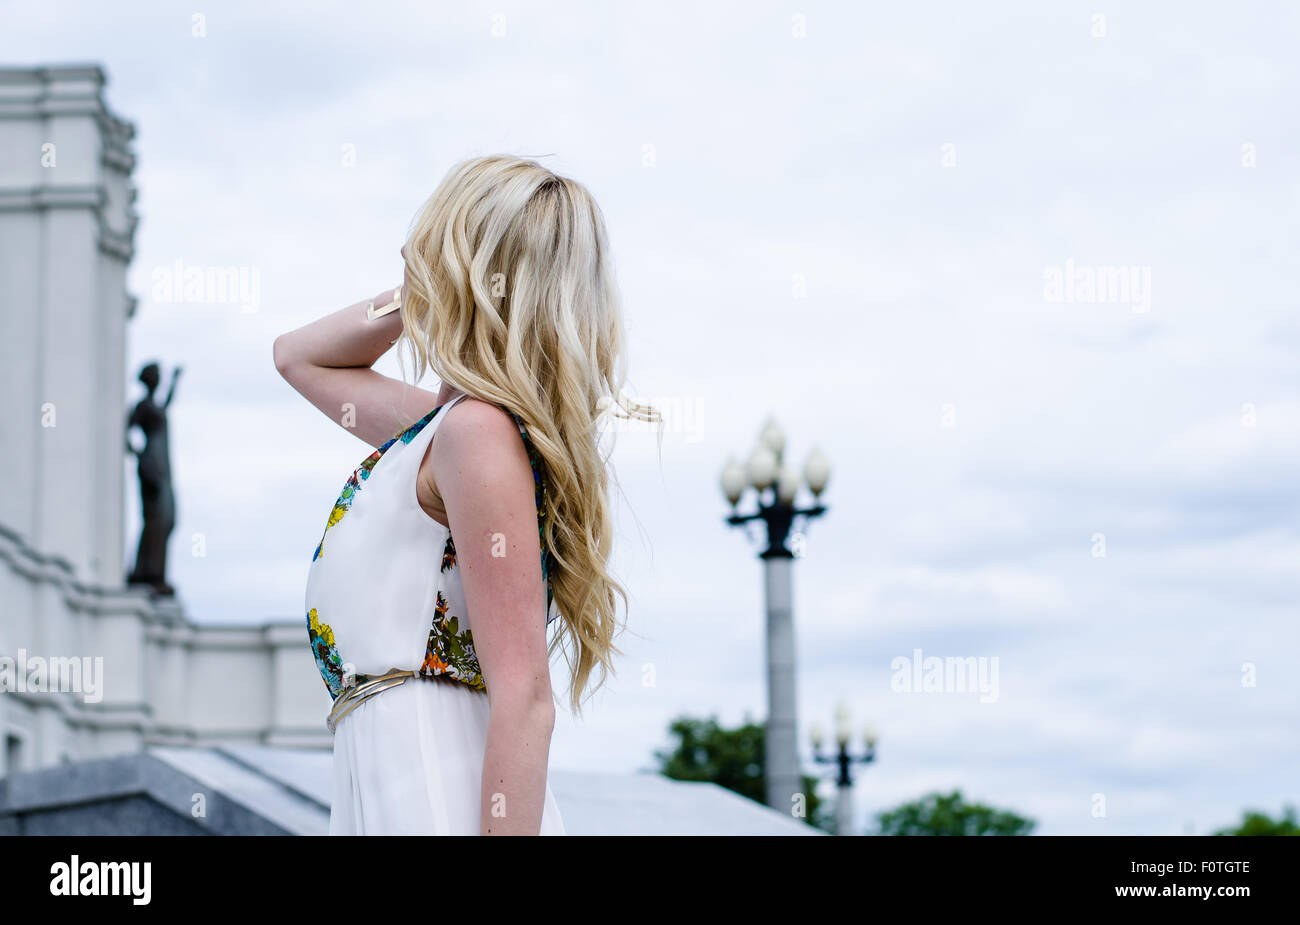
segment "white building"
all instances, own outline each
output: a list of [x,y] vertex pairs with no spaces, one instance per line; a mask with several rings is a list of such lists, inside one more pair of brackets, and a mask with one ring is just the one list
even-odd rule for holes
[[[0,695],[0,773],[33,770],[65,762],[139,752],[147,746],[229,743],[329,746],[322,719],[329,706],[299,622],[224,627],[192,624],[175,601],[125,587],[124,504],[126,329],[135,305],[124,285],[135,233],[133,127],[107,110],[103,99],[104,73],[94,66],[0,70],[0,303],[6,336],[0,339],[0,389],[0,442],[9,470],[7,497],[0,514],[0,658],[26,656],[15,674],[52,659],[102,659],[102,687],[96,692],[12,690]],[[221,689],[221,698],[200,695]]]

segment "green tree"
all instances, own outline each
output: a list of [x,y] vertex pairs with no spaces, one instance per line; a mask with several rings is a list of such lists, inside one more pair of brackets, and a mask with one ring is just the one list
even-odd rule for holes
[[947,835],[951,836],[980,835],[1029,835],[1037,823],[1013,813],[978,804],[966,803],[958,789],[949,794],[931,793],[918,800],[878,814],[879,835]]
[[[765,726],[748,721],[733,730],[719,726],[716,715],[704,720],[681,715],[670,724],[669,733],[677,741],[673,748],[654,752],[662,775],[677,780],[711,782],[763,804],[766,798],[765,763]],[[808,822],[830,831],[831,823],[822,802],[815,793],[816,777],[802,776]]]
[[1212,834],[1220,836],[1300,836],[1300,824],[1297,820],[1296,808],[1285,805],[1281,819],[1274,820],[1263,812],[1249,810],[1244,812],[1242,820],[1239,825],[1222,829]]

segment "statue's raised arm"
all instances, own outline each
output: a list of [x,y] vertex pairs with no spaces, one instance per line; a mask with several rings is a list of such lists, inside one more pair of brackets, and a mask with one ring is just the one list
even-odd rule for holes
[[182,366],[175,366],[168,393],[162,406],[165,411],[170,405],[175,393],[177,383],[182,371]]

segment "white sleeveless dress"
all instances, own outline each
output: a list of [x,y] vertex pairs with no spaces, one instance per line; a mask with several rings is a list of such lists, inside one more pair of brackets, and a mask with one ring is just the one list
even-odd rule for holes
[[[351,685],[395,669],[418,671],[420,676],[368,698],[339,721],[334,736],[330,834],[479,834],[481,781],[490,707],[472,641],[472,616],[467,609],[450,530],[427,516],[417,501],[417,471],[442,417],[463,395],[435,409],[373,453],[354,471],[333,509],[309,571],[306,598],[309,637],[323,679],[333,699]],[[559,808],[547,786],[540,835],[565,835]],[[541,514],[542,468],[521,420],[515,417],[533,463]],[[548,600],[547,623],[558,617],[548,584]],[[543,574],[549,571],[542,551]]]

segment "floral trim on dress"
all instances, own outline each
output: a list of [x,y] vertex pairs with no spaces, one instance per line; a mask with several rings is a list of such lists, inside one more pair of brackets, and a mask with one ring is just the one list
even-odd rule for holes
[[345,688],[368,680],[368,676],[356,674],[348,676],[338,653],[332,628],[328,625],[319,621],[317,609],[313,608],[308,612],[308,625],[309,637],[317,665],[323,680],[332,698],[337,698]]
[[466,684],[472,689],[482,691],[486,689],[474,648],[472,633],[468,628],[460,632],[458,617],[447,615],[449,604],[439,590],[434,619],[428,640],[425,659],[419,673],[424,678],[444,676]]
[[350,508],[357,493],[379,460],[390,447],[399,440],[408,445],[414,438],[432,419],[444,405],[439,405],[404,431],[395,436],[378,448],[360,464],[347,481],[329,516],[324,532],[313,556],[313,562],[322,557],[324,540],[330,528],[339,523]]
[[456,564],[456,552],[453,540],[449,531],[448,536],[444,549],[440,571],[445,573],[451,570]]

